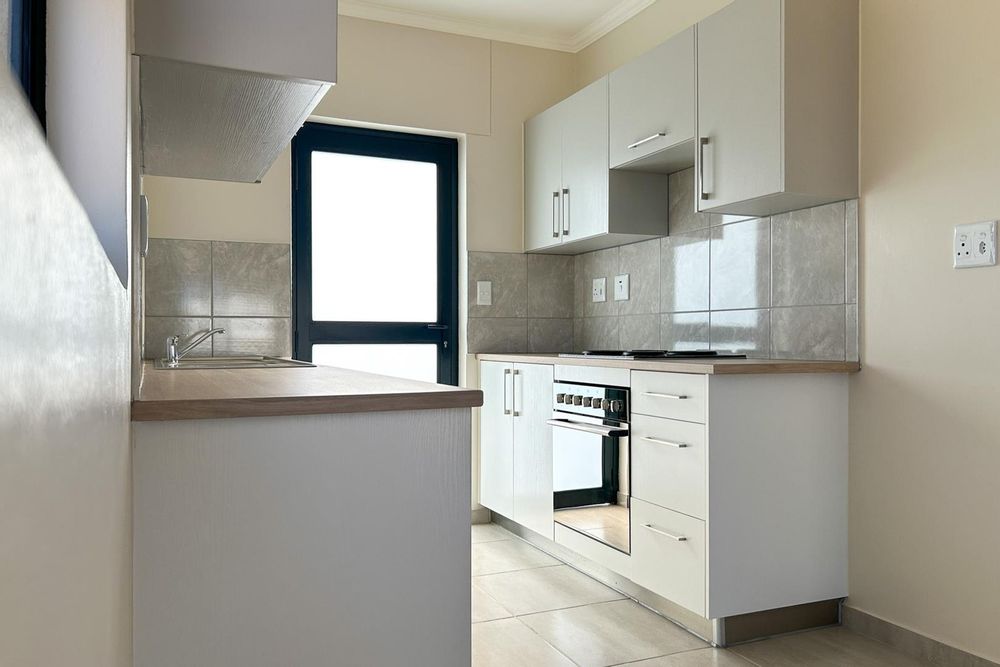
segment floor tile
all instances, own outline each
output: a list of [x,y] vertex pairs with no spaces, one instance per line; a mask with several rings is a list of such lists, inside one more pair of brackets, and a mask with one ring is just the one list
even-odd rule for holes
[[476,524],[472,525],[472,543],[478,543],[496,541],[510,539],[514,539],[514,535],[496,524],[490,523],[486,524]]
[[473,667],[509,667],[517,665],[536,667],[574,667],[572,662],[517,619],[504,619],[472,625],[473,662]]
[[583,667],[605,667],[709,646],[679,627],[631,600],[623,600],[520,617],[522,621],[550,643]]
[[559,561],[518,539],[496,541],[472,544],[472,574],[475,576],[540,567],[559,565]]
[[510,618],[513,614],[500,603],[474,582],[472,585],[472,622],[476,623],[495,620],[505,618]]
[[534,613],[614,600],[623,599],[621,594],[566,565],[542,568],[496,574],[475,578],[475,584],[516,615]]
[[752,663],[727,650],[711,648],[703,648],[641,661],[628,663],[626,667],[754,667]]
[[835,627],[783,636],[736,646],[731,649],[760,667],[841,667],[847,665],[854,667],[924,667],[928,664],[900,653],[887,645],[864,637],[842,627]]

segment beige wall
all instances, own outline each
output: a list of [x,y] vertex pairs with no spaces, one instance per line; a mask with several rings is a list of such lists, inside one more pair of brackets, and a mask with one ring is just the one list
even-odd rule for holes
[[995,414],[1000,401],[1000,363],[994,353],[1000,325],[1000,267],[957,271],[951,268],[951,239],[953,224],[1000,217],[1000,124],[998,120],[1000,52],[996,47],[996,26],[1000,25],[1000,4],[993,0],[963,0],[955,4],[931,0],[861,0],[861,126],[862,357],[865,367],[851,385],[851,605],[1000,662],[1000,431]]

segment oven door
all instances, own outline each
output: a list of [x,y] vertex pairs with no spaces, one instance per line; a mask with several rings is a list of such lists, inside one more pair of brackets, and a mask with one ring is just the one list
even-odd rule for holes
[[548,422],[552,428],[554,510],[604,504],[617,504],[622,484],[622,474],[627,475],[627,459],[623,463],[622,455],[628,452],[628,425],[603,419],[559,412],[555,412]]

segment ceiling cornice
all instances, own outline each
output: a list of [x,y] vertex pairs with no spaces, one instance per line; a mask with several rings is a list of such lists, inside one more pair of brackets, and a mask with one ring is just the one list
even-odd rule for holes
[[499,29],[488,23],[391,7],[367,0],[339,0],[337,12],[346,16],[474,37],[572,53],[576,53],[599,39],[655,2],[655,0],[623,0],[571,37],[549,33],[527,34]]

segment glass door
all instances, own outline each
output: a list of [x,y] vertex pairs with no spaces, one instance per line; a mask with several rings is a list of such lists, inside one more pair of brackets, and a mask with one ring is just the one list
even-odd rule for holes
[[295,357],[317,363],[427,381],[457,384],[457,141],[453,139],[323,124],[307,123],[292,142]]

